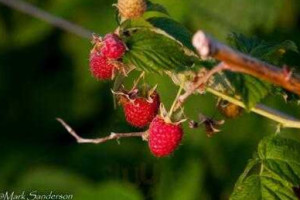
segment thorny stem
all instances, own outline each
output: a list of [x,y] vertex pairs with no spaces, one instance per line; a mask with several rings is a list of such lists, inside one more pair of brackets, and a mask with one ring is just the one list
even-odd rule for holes
[[144,140],[147,140],[148,133],[147,131],[143,132],[122,133],[112,133],[108,136],[100,138],[92,139],[88,139],[80,137],[65,121],[60,118],[57,118],[57,121],[61,123],[64,128],[76,139],[78,143],[87,143],[98,144],[106,142],[110,140],[117,140],[121,138],[134,137],[140,137]]
[[229,70],[242,72],[270,82],[274,84],[282,87],[296,94],[300,95],[300,77],[291,73],[293,72],[286,67],[282,69],[249,56],[235,50],[225,45],[218,42],[207,35],[202,31],[198,31],[193,38],[193,44],[202,58],[212,57],[221,61],[225,62],[229,66]]

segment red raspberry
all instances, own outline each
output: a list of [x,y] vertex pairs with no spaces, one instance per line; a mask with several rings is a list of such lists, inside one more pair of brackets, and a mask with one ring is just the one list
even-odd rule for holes
[[118,59],[122,57],[125,52],[126,48],[124,44],[120,38],[115,34],[108,34],[104,37],[101,49],[101,53],[108,58],[114,59]]
[[141,97],[139,97],[131,101],[127,99],[123,104],[123,108],[125,113],[125,117],[128,123],[136,127],[142,128],[148,125],[153,119],[157,114],[160,102],[159,96],[157,93],[153,93],[152,96],[152,101],[150,102],[146,100],[148,99]]
[[90,56],[90,70],[92,74],[96,79],[107,80],[112,78],[115,66],[109,62],[108,58],[107,58],[101,54],[100,54],[96,52],[92,52]]
[[151,151],[156,157],[162,157],[167,156],[173,152],[178,146],[182,140],[183,132],[181,125],[179,124],[168,123],[163,119],[159,116],[158,116],[153,119],[153,120],[150,125],[149,130],[149,140],[148,144]]

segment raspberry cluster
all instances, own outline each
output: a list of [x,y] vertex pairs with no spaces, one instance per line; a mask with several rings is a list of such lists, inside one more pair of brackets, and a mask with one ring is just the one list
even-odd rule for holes
[[[129,124],[137,128],[142,128],[149,127],[148,134],[148,146],[153,155],[157,157],[169,156],[179,145],[182,139],[183,131],[180,123],[172,123],[169,118],[162,115],[162,110],[159,115],[160,101],[160,97],[158,93],[155,89],[142,88],[142,93],[135,85],[134,88],[129,91],[124,90],[120,91],[117,91],[117,96],[123,108],[126,120]],[[116,70],[120,70],[121,59],[126,50],[126,46],[117,34],[107,34],[103,39],[99,37],[94,37],[94,46],[91,52],[89,62],[90,60],[90,70],[93,76],[94,77],[99,80],[108,80],[113,78]],[[123,5],[124,1],[119,1],[121,10]]]
[[103,41],[101,38],[95,38],[95,43],[94,47],[91,52],[89,62],[90,60],[90,70],[92,74],[96,79],[101,80],[108,80],[113,78],[114,76],[115,71],[118,67],[116,61],[120,59],[124,54],[126,50],[125,44],[122,41],[116,34],[108,34],[104,37]]
[[183,135],[183,130],[180,123],[172,123],[168,117],[161,116],[163,112],[159,113],[160,101],[159,94],[155,91],[151,92],[151,89],[148,97],[139,96],[132,92],[125,92],[120,94],[121,96],[120,101],[123,107],[123,108],[127,122],[131,125],[138,128],[143,128],[149,126],[148,133],[148,145],[150,150],[154,156],[158,157],[162,157],[170,155],[179,145],[182,139]]

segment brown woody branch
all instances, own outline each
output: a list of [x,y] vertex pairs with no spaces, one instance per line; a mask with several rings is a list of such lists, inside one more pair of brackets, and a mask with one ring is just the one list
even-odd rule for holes
[[78,143],[89,143],[98,144],[106,142],[110,140],[117,140],[121,138],[136,137],[140,137],[144,140],[147,140],[148,133],[147,131],[143,132],[122,133],[112,133],[108,136],[100,138],[92,139],[88,139],[80,137],[65,121],[60,118],[57,118],[57,121],[61,123],[64,128],[76,139]]
[[221,61],[222,61],[229,66],[229,70],[236,71],[248,74],[256,77],[270,82],[274,84],[282,87],[296,94],[300,95],[300,77],[294,74],[285,67],[283,69],[269,64],[239,52],[213,39],[202,31],[198,31],[193,38],[193,44],[197,50],[200,56],[205,58],[208,57],[212,57]]

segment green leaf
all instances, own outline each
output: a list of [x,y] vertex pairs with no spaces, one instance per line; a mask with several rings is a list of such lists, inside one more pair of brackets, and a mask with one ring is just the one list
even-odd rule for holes
[[152,72],[156,72],[160,73],[165,70],[177,72],[190,69],[198,59],[198,58],[186,54],[183,47],[176,41],[166,36],[152,31],[148,29],[136,29],[131,32],[129,32],[124,35],[124,39],[129,50],[126,53],[123,58],[124,63],[134,66],[142,70]]
[[179,23],[170,18],[164,17],[153,17],[146,20],[155,27],[160,29],[164,31],[175,39],[179,41],[185,46],[191,50],[193,51],[195,50],[191,42],[192,38],[192,33],[182,25]]
[[269,170],[276,174],[283,179],[287,181],[297,187],[300,187],[300,143],[295,140],[283,138],[278,136],[274,137],[267,138],[261,141],[258,148],[258,152],[259,156],[262,161],[264,166]]
[[300,145],[299,140],[295,139],[284,138],[280,136],[274,136],[265,138],[261,141],[258,147],[258,152],[253,160],[249,162],[244,172],[240,177],[236,184],[230,200],[274,200],[290,200],[297,199],[296,195],[293,190],[293,188],[298,188],[300,183]]
[[167,10],[163,5],[151,2],[152,1],[148,1],[146,2],[147,4],[147,12],[150,11],[154,11],[159,12],[164,14],[169,15],[168,11]]
[[265,172],[259,175],[252,175],[248,177],[242,182],[236,186],[232,195],[230,199],[233,200],[296,200],[298,199],[295,195],[291,187],[284,181],[278,178],[267,172]]
[[192,33],[182,25],[174,20],[168,17],[164,16],[160,16],[156,14],[145,14],[143,18],[134,19],[126,20],[126,21],[122,23],[121,27],[126,30],[126,29],[135,28],[147,28],[151,29],[152,28],[156,30],[156,31],[161,30],[165,32],[165,34],[166,34],[179,42],[184,46],[190,50],[195,52],[195,50],[191,42],[192,38]]
[[249,75],[230,73],[232,72],[226,72],[227,77],[228,79],[234,87],[236,92],[240,95],[247,108],[250,109],[253,107],[265,97],[270,91],[272,87],[270,83],[263,81]]

